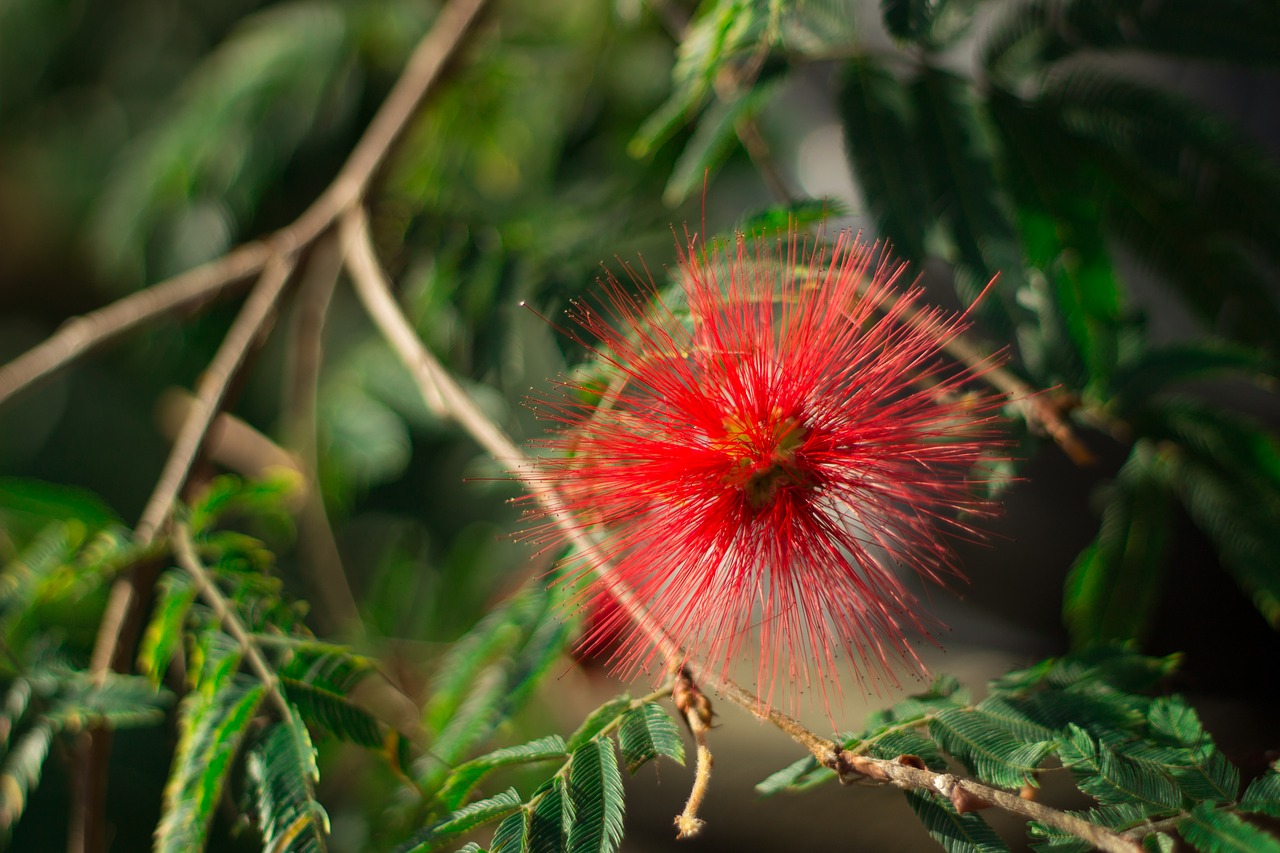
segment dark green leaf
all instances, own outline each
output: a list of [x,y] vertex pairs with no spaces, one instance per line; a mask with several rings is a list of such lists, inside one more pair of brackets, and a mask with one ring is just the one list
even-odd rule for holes
[[1207,17],[1199,0],[1168,0],[1154,5],[1135,0],[1034,0],[1010,6],[1010,11],[993,28],[984,45],[981,59],[990,73],[1006,78],[1041,70],[1045,66],[1086,50],[1136,50],[1179,57],[1226,61],[1233,65],[1274,65],[1280,61],[1280,24],[1273,5],[1245,0],[1225,0],[1215,6],[1215,14]]
[[1106,493],[1107,502],[1098,536],[1077,559],[1066,580],[1063,603],[1064,620],[1077,647],[1141,638],[1159,598],[1172,525],[1171,499],[1160,455],[1151,441],[1138,440],[1127,461]]
[[908,801],[928,833],[949,853],[1007,853],[1008,847],[977,812],[957,813],[954,807],[948,800],[932,794],[911,791],[906,794]]
[[1261,776],[1251,782],[1240,802],[1240,808],[1244,811],[1280,818],[1280,763],[1275,763]]
[[329,830],[328,817],[315,795],[315,784],[320,780],[315,752],[305,724],[293,713],[288,718],[275,725],[247,756],[246,771],[253,791],[258,824],[263,837],[264,848],[274,853],[316,853],[325,849],[325,837]]
[[1229,811],[1215,807],[1212,803],[1205,802],[1196,806],[1188,818],[1178,823],[1178,831],[1187,842],[1203,853],[1280,853],[1280,839],[1248,823]]
[[623,832],[624,792],[612,741],[605,736],[588,742],[574,751],[569,779],[569,792],[574,815],[574,822],[569,834],[568,849],[571,853],[609,853],[617,848]]
[[619,731],[618,737],[625,765],[630,773],[634,774],[642,765],[659,756],[665,756],[680,764],[684,764],[684,747],[679,731],[670,716],[656,703],[650,702],[628,712],[623,718]]
[[1165,814],[1176,811],[1181,807],[1182,794],[1175,782],[1151,765],[1138,762],[1118,753],[1107,744],[1096,741],[1085,730],[1071,723],[1067,732],[1058,740],[1059,754],[1064,765],[1070,768],[1079,788],[1103,804],[1137,805],[1148,815]]
[[[509,789],[494,797],[477,801],[455,811],[447,817],[431,825],[419,833],[414,838],[397,849],[399,853],[426,853],[437,848],[445,842],[484,824],[505,818],[520,811],[521,799],[515,789]],[[494,850],[499,849],[495,838]]]
[[463,764],[454,769],[438,796],[447,809],[458,808],[472,789],[491,771],[504,766],[567,758],[568,754],[565,743],[559,735],[552,735],[520,745],[497,750]]
[[678,158],[663,194],[663,200],[669,207],[676,207],[701,190],[705,178],[716,171],[732,153],[738,143],[737,130],[741,122],[752,120],[776,93],[775,85],[761,84],[732,101],[718,101],[710,106],[701,118],[695,131]]
[[875,217],[880,235],[890,241],[896,254],[910,261],[922,261],[925,256],[925,235],[934,222],[933,204],[922,170],[920,153],[912,131],[913,119],[907,89],[891,74],[868,57],[856,57],[846,65],[842,74],[839,105],[849,161],[868,208]]
[[[810,776],[818,769],[822,769],[813,756],[806,756],[772,774],[755,785],[755,792],[762,797],[769,797],[781,792],[793,790],[793,786]],[[827,771],[833,779],[834,773]]]
[[1012,328],[1017,311],[1012,299],[1017,285],[1023,278],[1019,245],[996,182],[989,135],[967,82],[940,68],[925,66],[909,88],[916,115],[915,138],[920,155],[920,166],[928,182],[929,196],[953,243],[960,276],[957,282],[963,301],[973,303],[992,278],[1001,272],[1005,277],[995,294],[981,303],[978,310],[997,334]]
[[540,797],[535,794],[537,802],[528,817],[527,849],[532,853],[561,853],[566,850],[575,822],[574,805],[570,795],[568,785],[562,777],[555,777],[539,788]]
[[236,753],[265,694],[265,687],[246,678],[227,674],[216,683],[206,680],[184,698],[179,710],[180,736],[166,788],[162,815],[155,836],[155,850],[177,853],[203,849],[209,826]]
[[344,650],[323,652],[300,648],[295,650],[280,669],[279,678],[287,697],[297,708],[307,722],[342,739],[375,748],[382,744],[383,738],[377,720],[366,710],[352,700],[350,694],[359,682],[375,673],[373,662]]
[[624,694],[610,700],[591,712],[580,726],[570,737],[567,743],[568,750],[573,751],[594,738],[605,728],[614,722],[617,718],[630,709],[633,701],[630,696]]
[[1054,742],[1023,743],[1012,737],[998,719],[976,710],[947,709],[940,712],[929,722],[929,732],[942,748],[967,766],[982,780],[1005,787],[1019,788],[1033,777],[1040,764],[1054,749]]
[[1182,445],[1182,451],[1169,455],[1172,486],[1195,523],[1216,544],[1222,564],[1253,599],[1256,607],[1273,627],[1280,626],[1280,528],[1274,521],[1280,514],[1280,441],[1256,424],[1199,403],[1175,399],[1161,406],[1151,430]]
[[1272,381],[1280,373],[1280,369],[1275,362],[1254,348],[1235,345],[1226,342],[1210,340],[1144,348],[1136,359],[1122,365],[1113,380],[1112,394],[1115,404],[1122,411],[1135,408],[1161,393],[1191,380],[1237,376],[1251,380]]

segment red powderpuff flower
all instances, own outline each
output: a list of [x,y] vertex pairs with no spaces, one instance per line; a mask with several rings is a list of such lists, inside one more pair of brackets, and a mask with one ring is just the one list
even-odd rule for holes
[[[535,478],[555,490],[574,526],[592,531],[598,545],[571,558],[571,572],[608,571],[585,585],[585,605],[600,610],[582,645],[614,646],[613,663],[627,675],[651,664],[658,651],[652,637],[632,627],[612,594],[625,588],[692,660],[722,677],[753,637],[759,640],[757,695],[768,705],[781,678],[796,692],[817,686],[826,701],[842,651],[855,661],[858,678],[895,682],[891,658],[923,671],[908,636],[929,637],[927,618],[894,569],[901,565],[934,580],[955,569],[944,534],[973,534],[955,515],[988,511],[974,491],[975,466],[998,442],[994,422],[1001,399],[969,387],[986,366],[959,366],[942,357],[941,349],[965,327],[965,318],[917,308],[918,290],[894,290],[903,268],[886,261],[870,266],[875,250],[843,234],[831,249],[810,248],[794,234],[773,243],[745,239],[707,251],[692,238],[681,257],[678,296],[661,299],[652,283],[628,269],[641,294],[636,297],[609,275],[600,309],[576,304],[569,316],[587,333],[574,335],[595,352],[610,374],[603,396],[597,381],[565,381],[559,397],[534,404],[558,424]],[[553,545],[570,538],[547,522],[540,530]]]

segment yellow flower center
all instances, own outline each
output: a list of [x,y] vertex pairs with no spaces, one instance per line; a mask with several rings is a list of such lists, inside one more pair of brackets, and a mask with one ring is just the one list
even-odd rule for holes
[[725,434],[718,444],[731,458],[730,468],[722,480],[725,484],[741,490],[752,508],[758,510],[771,503],[780,490],[790,486],[804,486],[806,479],[795,455],[805,440],[806,432],[797,417],[785,415],[776,407],[763,423],[750,424],[743,418],[731,415],[723,420]]

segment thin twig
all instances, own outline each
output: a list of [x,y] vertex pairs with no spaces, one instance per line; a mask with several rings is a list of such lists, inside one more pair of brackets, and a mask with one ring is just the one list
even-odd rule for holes
[[195,581],[199,595],[213,610],[220,624],[239,644],[251,669],[256,674],[284,719],[289,719],[293,712],[280,686],[278,676],[266,661],[257,645],[239,617],[232,609],[199,559],[189,526],[184,522],[178,522],[173,527],[174,554],[178,563]]
[[294,311],[289,330],[284,386],[282,392],[286,441],[301,458],[307,485],[299,519],[299,564],[306,568],[302,575],[313,600],[319,627],[360,639],[365,635],[359,609],[344,570],[338,545],[326,510],[319,480],[317,409],[320,370],[322,366],[324,330],[331,300],[342,268],[342,253],[336,233],[329,233],[315,245],[294,298]]
[[[572,543],[587,555],[599,553],[593,540],[575,524],[552,489],[533,476],[526,456],[482,411],[419,340],[392,295],[388,282],[373,253],[364,215],[359,209],[351,211],[342,222],[348,265],[357,294],[377,326],[410,371],[425,397],[441,399],[449,415],[501,464],[510,467]],[[715,685],[721,695],[759,719],[774,725],[811,753],[823,765],[836,771],[845,782],[857,777],[937,793],[969,810],[989,804],[1072,834],[1109,853],[1135,853],[1143,848],[1128,838],[1077,817],[1011,793],[950,774],[937,773],[909,764],[844,752],[840,744],[814,733],[794,718],[764,706],[759,698],[728,679],[703,669],[696,660],[686,660],[690,675]],[[664,631],[625,585],[617,581],[608,560],[591,560],[595,571],[629,616],[670,661],[686,661],[678,644]]]
[[262,271],[270,259],[298,253],[325,232],[342,212],[359,201],[445,65],[455,53],[488,0],[454,0],[441,10],[432,28],[420,42],[401,75],[332,183],[295,222],[263,239],[239,247],[219,259],[138,292],[88,314],[69,320],[45,341],[0,368],[0,405],[24,388],[48,376],[96,348],[149,321],[176,309],[218,296],[230,286]]
[[[347,207],[358,205],[395,143],[400,139],[421,102],[476,21],[487,0],[453,0],[442,9],[333,182],[295,222],[265,239],[237,248],[220,259],[72,321],[41,344],[0,369],[0,404],[31,384],[65,366],[93,348],[167,312],[217,295],[239,280],[277,268],[285,279],[297,256],[326,232]],[[131,582],[117,583],[110,592],[91,662],[91,670],[103,674],[118,660],[125,629],[154,581],[135,576]],[[198,429],[193,418],[189,436],[180,436],[137,532],[142,541],[149,541],[165,520],[190,463],[181,459],[197,454],[208,424]],[[94,853],[105,848],[104,823],[105,785],[87,785],[76,793],[68,839],[69,853]],[[95,727],[78,748],[81,780],[102,779],[109,754],[110,730]],[[217,412],[216,401],[202,400],[209,417]],[[267,290],[260,282],[257,294]]]
[[47,339],[0,368],[0,404],[31,384],[51,374],[99,346],[137,327],[166,314],[221,295],[232,286],[260,273],[275,252],[267,242],[254,242],[241,246],[218,259],[132,294],[95,311],[67,320]]
[[714,759],[706,739],[712,724],[713,714],[710,702],[695,684],[687,667],[682,667],[676,676],[672,694],[675,705],[682,715],[694,739],[696,751],[695,766],[695,781],[683,812],[675,818],[679,839],[691,838],[700,834],[705,822],[698,817],[698,811],[709,787]]

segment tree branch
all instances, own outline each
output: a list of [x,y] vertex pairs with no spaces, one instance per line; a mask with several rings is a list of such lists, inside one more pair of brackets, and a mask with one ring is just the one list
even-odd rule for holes
[[360,201],[384,160],[407,127],[415,111],[473,25],[488,0],[454,0],[442,9],[430,31],[424,36],[395,84],[330,186],[292,224],[262,240],[242,245],[217,260],[128,296],[101,309],[70,320],[45,341],[0,368],[0,405],[27,386],[61,369],[98,346],[168,312],[219,296],[230,286],[262,271],[271,259],[295,254],[317,240],[344,210]]
[[[893,784],[902,788],[924,790],[946,796],[961,812],[991,805],[1056,828],[1086,840],[1106,853],[1136,853],[1143,848],[1130,839],[1065,812],[1023,799],[1015,794],[950,774],[936,773],[907,762],[873,758],[844,751],[840,744],[818,735],[788,715],[763,706],[760,699],[732,681],[702,667],[698,661],[690,660],[624,584],[617,581],[608,560],[592,559],[591,566],[629,616],[671,662],[683,662],[692,677],[714,685],[720,694],[757,718],[780,729],[846,782],[858,778]],[[348,266],[356,292],[376,325],[409,370],[430,406],[439,406],[501,464],[508,465],[577,549],[586,555],[599,554],[594,541],[565,510],[554,490],[533,476],[529,459],[482,411],[421,342],[394,299],[388,282],[373,252],[363,211],[354,208],[344,218],[341,225]]]

